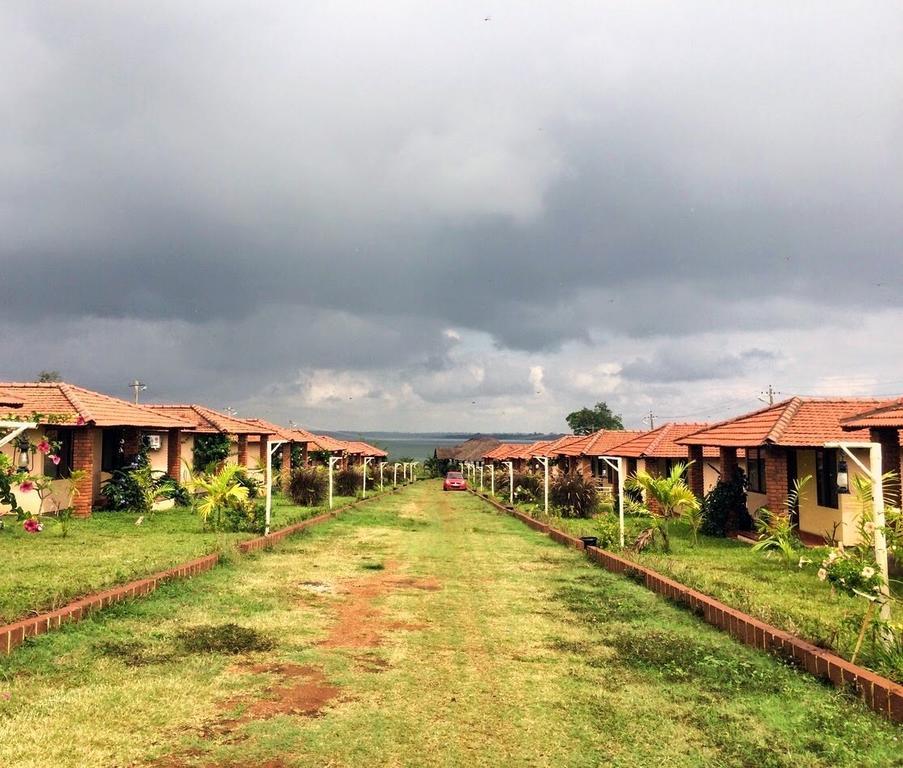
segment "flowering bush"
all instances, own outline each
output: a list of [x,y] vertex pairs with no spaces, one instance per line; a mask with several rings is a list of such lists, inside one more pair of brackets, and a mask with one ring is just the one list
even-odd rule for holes
[[23,528],[26,532],[33,533],[37,533],[43,530],[43,525],[37,517],[29,516],[23,521]]
[[872,599],[880,593],[883,581],[875,562],[862,556],[861,552],[857,551],[846,550],[842,544],[829,551],[818,572],[818,578],[831,584],[835,589],[851,596],[857,595],[866,596]]

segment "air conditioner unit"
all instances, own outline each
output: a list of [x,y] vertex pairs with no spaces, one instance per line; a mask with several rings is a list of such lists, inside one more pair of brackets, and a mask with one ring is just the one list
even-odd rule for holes
[[151,434],[147,436],[147,443],[149,450],[155,451],[159,451],[161,448],[161,436],[158,434]]

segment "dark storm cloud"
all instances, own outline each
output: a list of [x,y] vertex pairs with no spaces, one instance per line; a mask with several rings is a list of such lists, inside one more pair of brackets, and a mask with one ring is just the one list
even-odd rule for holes
[[758,349],[750,349],[734,354],[728,354],[675,346],[661,349],[651,358],[638,358],[624,365],[620,373],[626,380],[647,383],[676,382],[692,382],[734,378],[748,373],[751,369],[772,365],[780,356],[775,353]]
[[[18,340],[0,341],[11,375],[31,375],[36,364],[14,348],[27,336],[45,359],[84,379],[124,376],[144,364],[181,395],[208,387],[231,399],[309,368],[410,371],[432,400],[454,391],[518,394],[525,385],[520,371],[472,382],[453,373],[445,327],[487,332],[499,348],[546,354],[572,341],[592,346],[613,337],[647,338],[816,325],[829,315],[894,307],[903,284],[899,245],[903,237],[903,114],[899,106],[903,61],[898,44],[903,14],[895,3],[875,4],[865,16],[852,4],[817,3],[806,12],[780,4],[728,8],[722,4],[640,5],[499,4],[490,23],[460,4],[309,4],[22,4],[0,10],[0,96],[6,113],[0,127],[0,298],[7,318],[44,317],[56,330],[22,319]],[[705,348],[687,355],[633,354],[623,372],[634,381],[701,380],[721,365],[750,371],[755,359]],[[106,353],[86,364],[95,345]]]

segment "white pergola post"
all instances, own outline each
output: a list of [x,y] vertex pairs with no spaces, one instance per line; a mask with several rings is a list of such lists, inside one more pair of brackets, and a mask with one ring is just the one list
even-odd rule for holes
[[624,490],[623,459],[620,457],[615,457],[599,456],[598,458],[614,469],[618,475],[618,491],[619,513],[619,536],[620,546],[623,550],[625,544],[624,502]]
[[480,492],[482,493],[484,489],[484,466],[482,463],[479,466],[480,480]]
[[380,491],[384,491],[384,470],[387,462],[383,461],[379,463],[380,475]]
[[0,429],[9,429],[12,431],[0,439],[0,447],[4,446],[16,439],[27,430],[37,428],[38,424],[34,422],[27,422],[8,420],[0,420]]
[[367,481],[367,468],[369,464],[373,461],[373,457],[363,457],[362,474],[363,485],[362,490],[362,497],[366,499]]
[[[873,442],[857,443],[826,443],[825,448],[840,448],[856,466],[871,479],[874,533],[873,538],[875,560],[882,576],[880,614],[881,621],[889,622],[891,617],[887,545],[884,531],[885,521],[882,475],[882,444]],[[852,452],[851,448],[867,448],[869,452],[869,467],[865,466]]]
[[271,521],[272,499],[272,458],[275,450],[288,441],[275,441],[267,440],[267,459],[265,480],[266,484],[265,523],[265,536],[269,535]]
[[418,465],[421,462],[413,461],[415,462],[411,462],[410,469],[410,479],[412,483],[417,481],[416,480],[414,473],[414,467]]
[[549,467],[549,457],[536,455],[534,459],[541,463],[544,469],[544,513],[548,518],[549,512],[549,482],[550,478]]
[[397,470],[400,465],[401,467],[400,463],[396,462],[393,466],[393,487],[397,486]]
[[332,509],[334,505],[333,501],[334,489],[334,468],[336,463],[342,461],[341,456],[330,456],[328,460],[329,490],[329,509]]
[[494,469],[494,462],[490,464],[490,473],[491,493],[494,498],[495,494],[495,490]]
[[509,488],[510,506],[514,507],[514,472],[513,461],[502,462],[507,465],[509,470]]

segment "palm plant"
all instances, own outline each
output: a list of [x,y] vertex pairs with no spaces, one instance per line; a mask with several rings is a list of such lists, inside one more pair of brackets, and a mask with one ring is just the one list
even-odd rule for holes
[[756,522],[760,538],[752,548],[753,551],[770,553],[777,552],[783,559],[786,565],[796,561],[796,557],[799,549],[799,541],[792,524],[790,514],[796,508],[804,497],[805,488],[812,480],[811,474],[800,478],[794,479],[792,487],[787,497],[783,503],[784,509],[782,513],[775,513],[763,507]]
[[237,464],[227,464],[217,472],[206,474],[192,475],[188,484],[192,492],[200,494],[201,498],[197,503],[197,509],[205,526],[209,526],[212,516],[212,527],[217,530],[221,528],[223,523],[222,516],[227,507],[244,504],[249,498],[249,489],[240,482],[238,475],[241,469]]
[[643,470],[628,478],[626,484],[627,489],[642,491],[645,501],[655,500],[656,504],[647,509],[653,518],[652,534],[644,538],[649,542],[657,532],[662,540],[663,551],[670,552],[670,541],[668,531],[668,523],[670,519],[677,518],[685,514],[690,514],[689,510],[699,510],[700,503],[684,479],[690,463],[678,463],[673,465],[669,473],[663,476],[655,476]]

